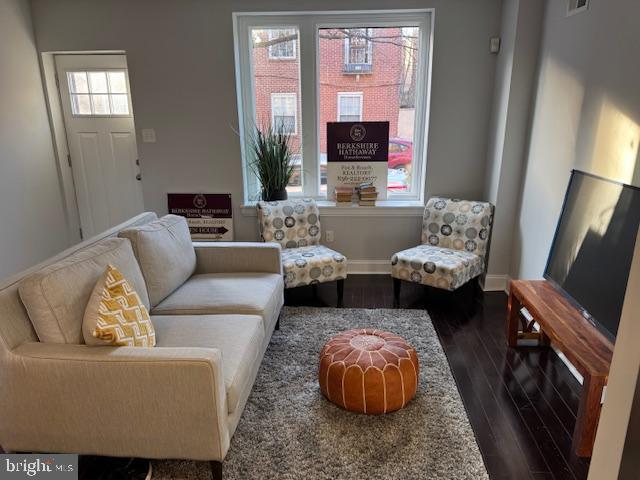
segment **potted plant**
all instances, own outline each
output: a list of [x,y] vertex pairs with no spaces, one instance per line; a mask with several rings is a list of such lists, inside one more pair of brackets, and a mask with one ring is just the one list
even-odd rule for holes
[[287,200],[287,194],[286,188],[294,171],[294,165],[291,144],[291,137],[282,124],[276,127],[269,125],[261,129],[257,127],[255,135],[251,140],[252,158],[250,166],[260,182],[262,199],[266,201]]

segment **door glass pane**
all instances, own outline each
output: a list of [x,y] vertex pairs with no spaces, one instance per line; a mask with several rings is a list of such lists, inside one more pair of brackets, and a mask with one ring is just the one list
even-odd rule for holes
[[107,115],[111,113],[109,103],[109,95],[91,95],[92,104],[93,108],[93,113],[96,115]]
[[108,73],[109,85],[111,93],[127,93],[127,86],[125,73],[122,71],[110,71]]
[[128,115],[129,113],[128,99],[127,95],[123,94],[117,94],[115,95],[111,95],[112,114],[117,115]]
[[83,94],[79,95],[71,94],[72,113],[75,115],[91,115],[91,104],[89,95]]
[[412,170],[414,158],[415,90],[417,78],[417,59],[421,55],[419,41],[419,27],[378,27],[364,28],[358,25],[358,28],[319,28],[319,90],[320,94],[319,133],[321,180],[320,191],[326,194],[326,125],[330,121],[390,121],[390,146],[388,170],[388,193],[413,193]]
[[[284,128],[287,133],[294,164],[294,173],[286,190],[291,194],[302,194],[303,170],[300,103],[299,44],[299,29],[290,27],[272,28],[259,27],[251,29],[251,63],[253,74],[253,88],[255,111],[255,123],[257,127],[263,129],[269,126]],[[249,194],[256,196],[259,190],[257,183]]]
[[89,89],[86,72],[67,72],[70,93],[88,93]]
[[88,72],[89,81],[90,89],[91,93],[108,93],[108,89],[107,82],[106,72]]
[[[88,71],[67,72],[68,83],[71,96],[72,109],[73,115],[126,115],[130,114],[126,75],[125,71]],[[89,93],[89,95],[73,95],[79,93]]]

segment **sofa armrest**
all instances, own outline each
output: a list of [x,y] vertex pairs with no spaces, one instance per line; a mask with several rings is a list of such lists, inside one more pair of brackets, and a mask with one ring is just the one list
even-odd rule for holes
[[179,348],[99,347],[83,345],[34,343],[22,344],[9,353],[0,372],[0,441],[4,447],[16,451],[48,451],[148,458],[182,458],[198,460],[222,460],[228,448],[230,437],[227,425],[227,408],[221,350],[212,348]]
[[243,242],[194,242],[196,254],[196,273],[231,273],[254,272],[273,273],[282,274],[281,259],[281,248],[279,244],[273,243]]

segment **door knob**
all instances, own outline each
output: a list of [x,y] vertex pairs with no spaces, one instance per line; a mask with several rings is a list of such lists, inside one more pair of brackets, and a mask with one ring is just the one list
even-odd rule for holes
[[141,181],[142,177],[140,173],[139,172],[136,176],[136,180]]

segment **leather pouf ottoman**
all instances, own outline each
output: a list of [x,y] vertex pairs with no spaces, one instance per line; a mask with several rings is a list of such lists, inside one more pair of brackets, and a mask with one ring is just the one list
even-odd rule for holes
[[403,407],[416,395],[419,366],[416,351],[401,337],[392,333],[371,329],[355,329],[339,333],[329,340],[323,348],[320,355],[319,380],[321,391],[328,400],[349,411],[370,414],[380,414],[394,411]]

